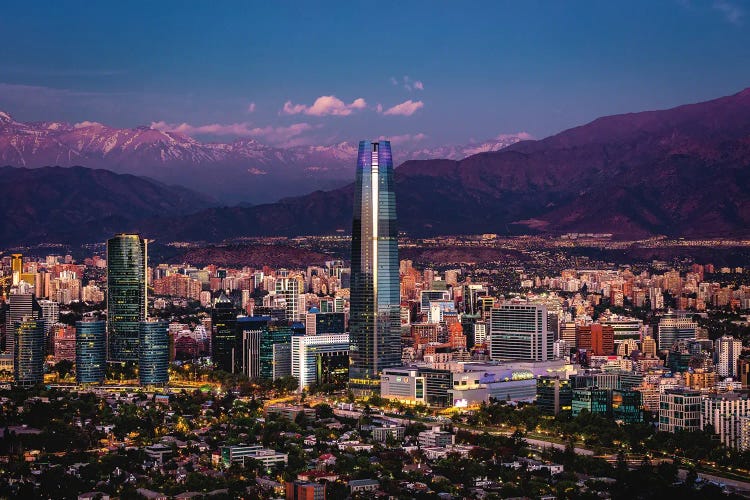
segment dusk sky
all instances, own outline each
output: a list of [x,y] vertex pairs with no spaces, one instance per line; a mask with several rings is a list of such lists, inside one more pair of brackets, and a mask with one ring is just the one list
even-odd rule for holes
[[663,108],[735,93],[750,85],[750,3],[738,0],[651,0],[639,2],[578,1],[398,2],[128,2],[2,2],[0,10],[0,108],[21,121],[96,121],[119,127],[146,125],[178,130],[203,140],[227,140],[248,135],[270,144],[322,144],[384,135],[408,137],[414,145],[459,144],[523,131],[540,138],[607,114]]

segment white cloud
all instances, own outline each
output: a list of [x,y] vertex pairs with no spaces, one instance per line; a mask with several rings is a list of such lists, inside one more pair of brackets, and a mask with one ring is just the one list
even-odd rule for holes
[[256,109],[256,104],[255,102],[251,102],[248,106],[247,108],[247,112],[249,113],[253,113]]
[[422,82],[420,81],[415,81],[413,87],[417,90],[424,90],[424,86]]
[[103,124],[100,123],[95,121],[81,121],[83,122],[76,123],[74,124],[74,128],[99,127],[103,127]]
[[733,3],[728,0],[715,0],[713,4],[713,8],[718,10],[723,13],[727,21],[733,24],[738,25],[742,24],[742,20],[744,16],[744,11],[740,6]]
[[421,101],[417,101],[407,100],[388,109],[383,112],[384,115],[391,115],[410,116],[414,114],[417,110],[421,109],[425,104]]
[[398,81],[394,76],[390,77],[390,81],[394,86],[398,85]]
[[367,106],[365,99],[361,98],[357,98],[349,104],[332,95],[318,97],[311,106],[303,104],[294,104],[290,101],[286,102],[280,114],[294,115],[302,113],[312,116],[347,116],[358,110],[365,109]]

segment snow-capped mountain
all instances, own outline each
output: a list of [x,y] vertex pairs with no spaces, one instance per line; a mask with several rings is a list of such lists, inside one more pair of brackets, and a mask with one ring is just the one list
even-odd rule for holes
[[[114,128],[95,122],[84,122],[75,124],[56,122],[17,122],[7,113],[0,111],[0,165],[35,168],[49,165],[68,166],[79,165],[150,177],[166,183],[183,185],[227,202],[245,202],[258,203],[274,201],[282,197],[301,194],[316,189],[329,189],[351,182],[358,145],[346,142],[324,146],[298,146],[283,148],[269,146],[252,139],[242,139],[229,143],[204,143],[182,134],[144,126],[127,129]],[[394,148],[397,163],[412,159],[450,158],[461,159],[475,153],[497,150],[530,137],[520,134],[500,137],[490,141],[458,147],[410,150]]]

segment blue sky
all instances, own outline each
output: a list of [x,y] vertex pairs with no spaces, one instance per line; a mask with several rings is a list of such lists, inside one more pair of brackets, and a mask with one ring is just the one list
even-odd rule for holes
[[399,136],[415,145],[457,144],[523,131],[540,138],[607,114],[669,107],[735,93],[750,85],[750,2],[737,0],[577,1],[401,1],[365,2],[1,2],[0,11],[0,107],[19,120],[96,121],[119,127],[147,125],[179,130],[204,140],[224,140],[249,135],[272,144],[325,143],[379,136]]

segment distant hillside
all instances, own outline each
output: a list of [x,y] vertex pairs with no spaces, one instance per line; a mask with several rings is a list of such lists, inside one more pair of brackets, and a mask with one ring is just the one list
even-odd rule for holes
[[10,245],[51,242],[79,242],[100,241],[119,231],[130,229],[139,220],[163,216],[181,216],[204,209],[216,203],[211,199],[182,187],[168,186],[146,178],[78,167],[65,168],[51,167],[32,169],[8,167],[0,167],[0,211],[3,215],[0,227],[0,242],[6,247]]
[[[605,117],[539,141],[522,141],[497,152],[481,153],[460,161],[446,160],[408,161],[395,170],[399,228],[413,235],[496,232],[502,234],[584,232],[610,232],[622,237],[638,237],[657,234],[697,237],[734,236],[750,237],[750,88],[736,95],[661,111],[635,113]],[[148,233],[159,234],[168,239],[221,239],[233,236],[323,234],[350,230],[353,188],[352,184],[336,190],[316,193],[253,207],[215,208],[191,216],[150,221],[140,226]]]

